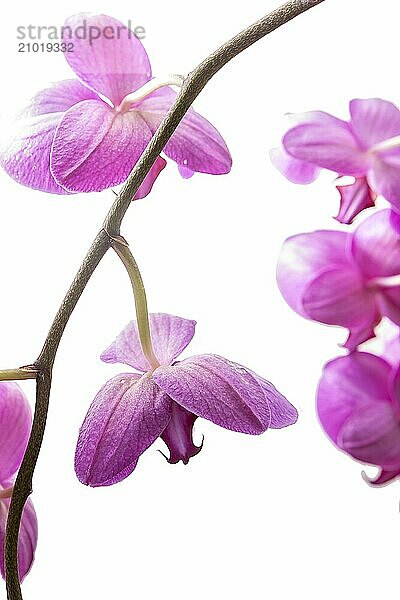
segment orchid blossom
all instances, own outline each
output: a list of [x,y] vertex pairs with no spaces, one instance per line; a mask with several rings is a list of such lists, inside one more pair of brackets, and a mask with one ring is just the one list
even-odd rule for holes
[[375,479],[366,479],[372,484],[378,485],[387,483],[400,476],[400,336],[397,328],[396,337],[386,350],[383,357],[364,352],[356,352],[350,355],[335,359],[326,365],[317,391],[317,411],[321,424],[328,436],[337,447],[359,461],[379,467],[380,471]]
[[238,432],[256,435],[263,433],[269,428],[283,428],[297,421],[297,411],[270,383],[247,368],[216,355],[206,354],[176,361],[177,356],[184,350],[194,336],[196,322],[166,314],[150,314],[150,326],[154,353],[153,358],[146,358],[142,350],[136,321],[132,321],[101,356],[106,363],[125,363],[137,371],[115,376],[101,388],[90,407],[80,431],[75,458],[76,473],[81,482],[94,487],[114,484],[126,478],[135,468],[140,455],[160,436],[169,447],[171,464],[181,460],[185,463],[202,449],[195,446],[192,439],[192,427],[197,417],[203,417],[224,428]]
[[[5,579],[4,552],[5,536],[8,510],[13,487],[13,482],[22,461],[31,428],[32,420],[30,407],[25,395],[17,384],[12,382],[0,382],[0,568],[1,574]],[[35,511],[30,498],[26,503],[24,508],[19,535],[18,553],[19,575],[21,582],[29,571],[33,562],[37,541],[37,521]]]
[[345,346],[351,350],[374,335],[374,328],[380,321],[383,316],[388,316],[395,324],[400,324],[400,215],[388,209],[374,213],[358,225],[354,232],[350,233],[338,231],[318,231],[293,236],[284,243],[278,262],[277,277],[280,291],[291,308],[303,316],[327,324],[348,327],[350,334]]
[[335,172],[340,176],[347,175],[355,177],[354,184],[338,187],[341,198],[341,206],[337,219],[344,223],[350,223],[359,212],[366,208],[373,206],[376,195],[381,195],[392,205],[393,209],[400,211],[400,111],[395,105],[388,101],[376,98],[363,100],[357,99],[350,101],[350,121],[344,121],[322,111],[314,111],[292,116],[295,125],[284,135],[281,148],[274,148],[270,154],[271,160],[281,173],[294,183],[307,184],[315,180],[321,169],[328,169]]
[[[13,128],[13,135],[2,141],[0,163],[8,174],[23,185],[54,194],[60,194],[99,191],[123,183],[126,179],[176,98],[176,93],[167,84],[181,85],[182,77],[173,76],[161,81],[152,78],[150,62],[142,43],[131,31],[114,18],[103,15],[90,16],[84,13],[68,18],[64,27],[64,41],[73,44],[73,51],[63,54],[78,78],[61,81],[36,94]],[[163,152],[177,163],[182,176],[187,178],[195,172],[218,174],[228,173],[231,168],[231,157],[224,141],[216,128],[190,108]],[[158,157],[135,197],[143,197],[149,192],[155,179],[166,164],[164,158]],[[95,39],[77,34],[81,27],[95,28],[103,34]]]

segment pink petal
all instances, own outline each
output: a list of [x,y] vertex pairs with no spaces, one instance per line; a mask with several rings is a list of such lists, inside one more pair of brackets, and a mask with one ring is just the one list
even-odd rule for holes
[[76,105],[66,112],[56,132],[52,150],[51,163],[51,170],[56,181],[70,191],[77,192],[99,191],[119,184],[125,181],[150,139],[152,134],[146,124],[137,112],[117,113],[101,100],[87,100]]
[[231,430],[249,434],[261,434],[269,427],[271,420],[271,412],[268,399],[260,385],[253,375],[244,368],[224,358],[214,355],[202,355],[189,358],[173,366],[159,368],[154,371],[153,378],[157,385],[176,402],[195,415],[205,418],[220,426]]
[[[391,365],[392,369],[389,385],[394,408],[400,419],[400,327],[393,324],[390,329],[385,331],[384,344],[384,348],[381,356]],[[398,288],[397,293],[399,302],[400,296],[400,291]]]
[[338,437],[338,446],[354,458],[363,462],[380,466],[388,471],[400,467],[400,422],[394,412],[390,403],[377,401],[374,405],[358,406],[343,425]]
[[170,456],[168,460],[169,464],[175,464],[181,460],[184,464],[188,463],[190,459],[201,451],[202,445],[199,447],[193,443],[192,434],[193,426],[197,416],[187,410],[175,402],[171,403],[171,418],[167,426],[161,435],[162,440],[167,444],[170,452]]
[[[196,322],[175,316],[162,313],[154,313],[149,315],[151,336],[154,352],[161,365],[170,365],[187,346],[194,337]],[[131,321],[121,332],[114,341],[101,355],[101,360],[108,363],[122,363],[127,364],[140,371],[147,372],[150,366],[143,355],[140,343],[136,321]]]
[[75,469],[78,479],[83,483],[92,487],[112,485],[126,478],[134,469],[140,456],[160,435],[167,425],[170,418],[171,400],[153,382],[150,375],[121,374],[108,381],[97,394],[89,409],[79,433],[75,457]]
[[319,168],[312,164],[295,158],[288,154],[283,147],[279,148],[274,148],[270,150],[270,159],[272,163],[278,170],[283,175],[290,181],[297,184],[310,184],[318,177],[320,170]]
[[74,79],[60,81],[53,84],[49,87],[42,90],[33,97],[30,104],[21,114],[24,118],[53,113],[61,113],[65,112],[74,105],[84,100],[95,99],[99,99],[98,95],[79,81]]
[[306,316],[303,305],[303,296],[310,282],[323,270],[329,265],[348,265],[346,249],[348,240],[348,233],[333,231],[315,231],[315,232],[296,235],[286,240],[279,256],[277,268],[277,280],[279,288],[284,298],[291,308],[301,315]]
[[348,128],[348,123],[324,111],[315,110],[317,111],[308,111],[300,113],[288,113],[289,121],[294,125],[312,124],[320,126],[324,126],[328,128],[336,129],[342,127],[346,129]]
[[400,421],[400,361],[393,369],[391,375],[389,383],[390,390],[393,408]]
[[[270,151],[270,158],[273,165],[290,181],[297,184],[308,184],[313,182],[317,177],[321,169],[319,167],[305,161],[296,159],[285,151],[285,149],[282,145],[280,148],[275,148]],[[336,124],[336,118],[322,111],[310,111],[302,113],[292,113],[288,114],[289,120],[293,125],[308,124],[327,125]]]
[[[174,161],[192,171],[213,174],[225,174],[231,170],[232,160],[228,149],[222,137],[212,124],[190,108],[183,120],[164,149],[165,154]],[[139,110],[143,118],[154,133],[176,98],[176,94],[171,88],[163,88],[153,93],[135,105],[135,110]]]
[[378,296],[377,302],[380,314],[389,318],[395,325],[400,325],[400,286],[390,288],[382,289]]
[[163,158],[159,156],[157,158],[143,182],[139,187],[134,197],[134,200],[141,199],[147,196],[151,191],[155,181],[158,177],[161,172],[165,167],[167,163]]
[[400,212],[400,148],[389,152],[378,154],[374,161],[373,165],[368,174],[368,181],[370,186],[376,194],[384,197],[387,201],[391,203],[396,210]]
[[[151,77],[151,68],[147,54],[140,40],[125,26],[119,21],[106,15],[91,15],[87,13],[79,13],[67,19],[64,26],[63,41],[73,43],[75,51],[64,54],[70,66],[82,81],[95,91],[100,93],[113,102],[114,106],[118,106],[125,96],[145,84]],[[70,31],[65,27],[70,27],[72,36],[69,35]]]
[[357,270],[351,268],[329,267],[323,271],[308,285],[303,297],[303,306],[305,314],[310,318],[327,324],[344,326],[349,328],[363,326],[375,322],[376,316],[375,296],[373,291],[365,287],[364,281]]
[[30,407],[27,398],[19,386],[13,382],[0,382],[0,482],[5,481],[13,477],[18,470],[22,460],[30,433],[32,420]]
[[378,404],[386,405],[390,404],[388,382],[390,375],[390,367],[387,362],[376,356],[361,352],[357,352],[328,362],[324,369],[317,391],[317,411],[322,427],[333,442],[337,444],[341,430],[345,423],[359,406],[374,406]]
[[364,150],[368,150],[372,146],[390,138],[400,135],[400,111],[395,105],[388,101],[377,98],[371,99],[355,99],[350,102],[351,125],[356,136]]
[[260,385],[264,392],[265,396],[268,400],[271,413],[271,417],[270,428],[275,429],[280,429],[296,423],[298,418],[298,413],[295,407],[277,390],[273,384],[248,369],[245,369],[250,373],[251,373]]
[[400,274],[400,215],[394,212],[389,209],[381,210],[375,212],[361,223],[353,233],[351,245],[351,251],[355,261],[360,269],[366,277],[371,278],[391,277]]
[[20,184],[43,191],[55,194],[64,194],[69,193],[55,181],[50,170],[50,153],[56,129],[62,119],[64,112],[78,102],[95,97],[94,93],[76,80],[66,80],[55,84],[51,87],[39,92],[32,100],[30,105],[23,111],[13,127],[13,133],[11,137],[3,140],[0,155],[0,164],[8,174]]
[[[33,563],[37,543],[38,533],[38,526],[36,514],[33,505],[32,501],[28,499],[23,510],[19,534],[18,549],[18,558],[19,576],[21,583],[29,572]],[[4,551],[6,524],[10,501],[9,499],[2,499],[0,502],[0,569],[3,579],[5,579]]]
[[400,363],[400,331],[399,327],[393,325],[389,331],[386,335],[384,339],[384,349],[383,356],[387,362],[396,368]]
[[319,123],[314,122],[299,125],[289,130],[283,138],[283,144],[286,151],[295,158],[308,162],[322,168],[330,169],[344,175],[363,175],[367,172],[371,162],[367,155],[362,152],[353,136],[347,123],[331,116],[329,123],[324,120]]
[[336,218],[340,223],[349,224],[353,222],[354,218],[364,210],[375,205],[375,195],[370,188],[365,178],[357,178],[353,184],[343,186],[337,185],[336,187],[340,194],[340,209]]

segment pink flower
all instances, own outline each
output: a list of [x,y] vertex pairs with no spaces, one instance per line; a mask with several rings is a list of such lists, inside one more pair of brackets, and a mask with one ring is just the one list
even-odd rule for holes
[[397,332],[397,338],[384,358],[367,353],[359,352],[333,360],[326,365],[317,391],[317,411],[322,426],[328,436],[337,447],[359,461],[380,467],[380,471],[377,477],[369,482],[377,485],[387,483],[400,476],[400,338]]
[[380,321],[383,316],[387,316],[395,323],[400,325],[400,215],[386,208],[373,214],[362,222],[353,233],[334,231],[318,231],[293,236],[285,242],[278,262],[277,277],[280,290],[288,304],[297,312],[307,318],[331,325],[338,325],[348,328],[350,333],[346,345],[351,350],[374,335],[374,328]]
[[283,428],[297,421],[297,411],[270,383],[248,369],[219,356],[207,354],[191,357],[178,362],[176,358],[186,347],[194,336],[195,322],[166,314],[151,314],[150,321],[153,347],[160,366],[152,369],[142,352],[136,322],[131,322],[101,356],[103,361],[111,363],[126,363],[137,371],[124,373],[113,378],[104,385],[93,400],[80,431],[75,456],[75,467],[78,478],[84,484],[96,487],[114,484],[126,478],[135,468],[140,455],[160,436],[169,447],[171,464],[181,460],[185,463],[201,450],[192,442],[192,428],[197,417],[203,417],[224,428],[242,433],[258,435],[270,428]]
[[293,116],[297,124],[287,132],[283,138],[283,148],[271,150],[271,161],[290,181],[303,184],[311,183],[318,175],[321,168],[329,169],[341,175],[350,175],[356,178],[354,184],[338,190],[341,192],[341,208],[337,219],[344,223],[349,223],[363,209],[372,206],[376,195],[381,195],[392,204],[393,208],[400,211],[400,111],[393,103],[380,99],[355,99],[350,102],[350,121],[344,121],[320,110]]
[[[6,524],[13,482],[22,461],[31,429],[32,418],[29,404],[23,392],[16,383],[6,382],[0,382],[0,568],[1,574],[5,579],[4,550]],[[25,506],[22,517],[19,536],[18,559],[20,580],[22,581],[29,571],[33,562],[37,541],[37,521],[35,511],[32,503],[29,499]]]
[[[118,21],[105,15],[91,16],[81,13],[66,20],[64,41],[73,44],[73,52],[64,52],[65,57],[79,79],[62,81],[38,93],[19,119],[12,139],[6,140],[0,154],[1,164],[8,174],[20,183],[32,188],[56,194],[98,191],[120,184],[125,181],[177,96],[169,86],[148,92],[148,85],[131,100],[131,94],[152,80],[151,68],[148,57],[139,39]],[[231,157],[224,141],[216,129],[191,108],[164,149],[165,154],[177,163],[185,178],[196,172],[222,174],[231,171]],[[135,197],[142,197],[148,193],[155,179],[167,163],[160,156]],[[94,40],[81,33],[86,26],[86,31],[96,29],[102,33]]]

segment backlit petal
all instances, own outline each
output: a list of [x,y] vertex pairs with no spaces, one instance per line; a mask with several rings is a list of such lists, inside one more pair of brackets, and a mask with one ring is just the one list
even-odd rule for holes
[[328,362],[324,369],[317,391],[317,411],[322,426],[327,434],[335,444],[337,444],[340,432],[344,424],[358,406],[373,406],[377,403],[390,403],[388,383],[390,376],[390,365],[379,357],[363,352],[356,352],[350,355],[338,358]]
[[[190,108],[170,140],[164,148],[165,154],[174,161],[192,171],[213,174],[224,174],[230,172],[232,160],[228,149],[222,137],[213,125],[191,108]],[[135,105],[135,110],[139,110],[153,133],[154,133],[176,98],[176,93],[170,88],[162,88]]]
[[329,267],[323,271],[308,285],[303,297],[303,305],[305,314],[311,319],[333,325],[339,325],[350,328],[354,326],[359,326],[369,322],[373,322],[376,314],[375,295],[373,291],[366,288],[364,281],[357,270],[351,268]]
[[298,418],[298,413],[295,407],[277,390],[273,384],[248,369],[245,369],[248,371],[254,376],[262,388],[270,406],[271,416],[270,428],[275,429],[280,429],[296,423]]
[[31,188],[55,194],[67,194],[66,190],[55,181],[50,169],[50,155],[56,129],[61,121],[64,113],[75,104],[83,100],[94,98],[95,94],[77,80],[67,80],[59,82],[35,95],[30,104],[19,116],[10,129],[3,130],[0,154],[0,164],[9,175],[19,183]]
[[329,169],[343,175],[364,175],[368,170],[371,160],[366,154],[362,152],[347,123],[331,116],[329,123],[324,121],[302,124],[290,129],[283,138],[283,144],[286,151],[295,158],[306,161],[319,167]]
[[[153,313],[149,315],[150,327],[153,349],[161,365],[170,365],[187,346],[194,336],[196,323],[195,321],[163,313]],[[150,366],[143,354],[140,343],[136,321],[131,321],[121,332],[114,341],[101,355],[101,360],[108,363],[122,363],[127,364],[140,371],[145,372],[149,370]]]
[[384,197],[387,201],[391,203],[396,210],[400,213],[400,149],[399,148],[389,153],[381,153],[375,159],[372,167],[368,173],[368,180],[370,186],[376,194]]
[[8,480],[15,475],[21,463],[26,447],[30,432],[32,419],[31,414],[31,410],[27,398],[19,386],[13,382],[0,382],[0,482]]
[[343,425],[338,438],[339,447],[356,459],[366,463],[378,465],[387,470],[391,470],[400,466],[400,422],[394,412],[390,403],[377,401],[374,405],[358,406]]
[[351,125],[356,136],[364,149],[367,150],[372,146],[390,138],[400,135],[400,111],[394,104],[388,101],[377,98],[371,99],[355,99],[350,102]]
[[270,150],[270,159],[273,165],[290,181],[297,184],[310,184],[316,179],[321,169],[312,164],[295,158],[287,153],[283,147],[280,148],[274,148]]
[[156,386],[149,375],[121,374],[108,381],[97,394],[89,409],[79,433],[75,457],[75,470],[79,480],[86,485],[95,487],[112,485],[126,478],[134,469],[140,456],[161,434],[169,422],[171,401],[169,397]]
[[89,88],[76,79],[70,79],[57,82],[37,93],[31,100],[30,104],[21,114],[26,117],[29,117],[53,113],[63,113],[76,104],[84,100],[95,99],[99,99],[98,95]]
[[400,328],[396,326],[392,325],[384,334],[384,347],[383,356],[395,369],[400,363]]
[[51,157],[51,170],[58,183],[70,191],[79,192],[99,191],[119,184],[125,181],[150,139],[152,133],[137,112],[117,113],[101,100],[87,100],[76,105],[66,112],[56,132]]
[[171,367],[161,367],[155,370],[153,374],[154,381],[176,402],[194,414],[207,419],[220,426],[231,430],[249,434],[261,434],[269,427],[271,420],[271,412],[269,401],[260,385],[253,375],[244,368],[239,365],[219,356],[213,355],[202,355],[189,358]]
[[390,277],[400,274],[400,215],[389,209],[381,210],[375,212],[361,223],[355,230],[352,237],[351,250],[355,261],[365,276],[371,278]]
[[100,93],[113,102],[115,106],[119,105],[123,98],[143,85],[151,79],[151,68],[147,54],[140,40],[124,25],[119,21],[107,15],[91,15],[87,13],[79,13],[67,19],[64,26],[63,41],[73,43],[73,52],[67,52],[63,54],[71,67],[81,80],[94,90]]
[[283,245],[278,259],[277,272],[277,280],[279,288],[284,298],[291,308],[303,316],[306,316],[303,305],[303,296],[310,282],[322,271],[330,265],[348,265],[348,260],[346,251],[348,239],[348,234],[343,232],[329,231],[315,231],[294,236],[286,240]]
[[395,287],[387,288],[383,288],[379,294],[378,293],[377,303],[379,311],[382,315],[388,317],[395,325],[400,325],[400,285]]
[[[27,574],[33,563],[37,543],[38,533],[38,525],[35,510],[32,501],[28,499],[23,510],[19,534],[18,547],[18,557],[19,577],[21,582]],[[6,524],[10,501],[9,499],[0,499],[0,571],[4,580],[5,578],[4,551]]]

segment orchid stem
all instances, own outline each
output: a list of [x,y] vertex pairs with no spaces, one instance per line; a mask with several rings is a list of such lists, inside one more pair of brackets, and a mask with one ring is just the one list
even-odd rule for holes
[[52,372],[59,345],[69,320],[87,284],[98,265],[112,244],[108,232],[114,237],[119,235],[122,221],[137,191],[156,160],[172,136],[194,101],[214,75],[232,59],[261,39],[303,13],[323,3],[325,0],[290,0],[245,29],[208,56],[188,75],[173,104],[138,161],[112,205],[100,230],[93,242],[60,307],[48,332],[41,353],[33,365],[37,370],[35,412],[29,441],[14,486],[7,521],[4,556],[5,560],[7,595],[8,600],[23,600],[19,579],[18,564],[18,542],[20,523],[25,503],[32,491],[32,481],[45,430],[50,396]]
[[160,364],[154,352],[152,344],[150,329],[148,309],[145,289],[142,277],[140,271],[132,253],[127,243],[121,235],[117,237],[112,237],[112,247],[121,260],[129,276],[132,286],[134,297],[139,337],[143,353],[152,369],[156,369]]
[[37,371],[33,368],[27,368],[21,367],[23,368],[12,369],[0,370],[0,381],[12,381],[21,380],[36,379]]

